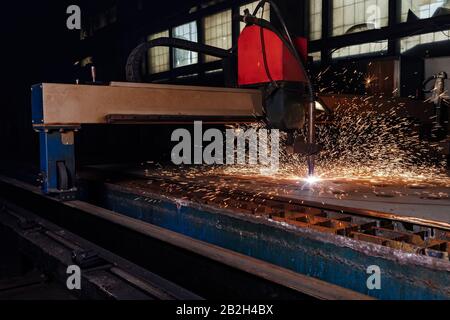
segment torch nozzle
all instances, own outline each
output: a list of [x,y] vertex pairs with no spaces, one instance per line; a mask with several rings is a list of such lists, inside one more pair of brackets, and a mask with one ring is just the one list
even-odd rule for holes
[[[316,115],[315,102],[313,101],[309,103],[308,114],[309,118],[308,129],[308,142],[311,146],[316,144],[316,130],[315,125]],[[308,158],[308,172],[309,176],[314,176],[315,172],[315,155],[310,155]]]

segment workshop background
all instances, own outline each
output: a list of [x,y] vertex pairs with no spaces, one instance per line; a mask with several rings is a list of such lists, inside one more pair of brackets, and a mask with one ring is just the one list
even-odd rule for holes
[[[245,8],[254,8],[257,3],[244,1],[174,1],[156,2],[139,0],[119,1],[42,1],[29,3],[25,6],[8,2],[1,12],[1,30],[4,46],[1,54],[3,65],[2,90],[3,94],[2,113],[0,120],[0,143],[3,160],[38,162],[38,140],[30,125],[30,87],[34,84],[47,81],[73,83],[80,77],[80,71],[74,66],[74,62],[93,61],[96,67],[99,81],[125,81],[125,65],[131,50],[143,41],[165,36],[178,37],[228,49],[235,46],[243,24],[232,18]],[[301,1],[277,0],[291,33],[309,38],[310,69],[321,90],[336,93],[397,95],[421,99],[422,81],[440,71],[450,72],[450,46],[447,14],[449,9],[447,1],[353,1],[348,4],[341,1]],[[145,82],[224,86],[226,79],[221,61],[199,54],[175,49],[159,47],[150,50],[143,66]],[[127,148],[130,140],[122,133],[108,138],[95,139],[81,138],[88,143],[79,157],[80,162],[87,153],[90,158],[116,157],[121,152],[110,152],[112,143]],[[78,4],[82,9],[82,31],[68,30],[66,8],[72,4]],[[149,157],[157,159],[169,152],[160,146],[164,152],[159,147],[126,149],[138,159]],[[368,89],[362,76],[346,81],[343,70],[356,74],[381,73]],[[377,7],[379,17],[378,26],[365,24],[363,12],[373,5]],[[277,19],[268,6],[263,14],[277,26]],[[153,140],[154,132],[143,133],[143,138],[158,144],[161,139]],[[81,71],[82,77],[89,78],[89,72]],[[318,81],[316,76],[328,70]]]

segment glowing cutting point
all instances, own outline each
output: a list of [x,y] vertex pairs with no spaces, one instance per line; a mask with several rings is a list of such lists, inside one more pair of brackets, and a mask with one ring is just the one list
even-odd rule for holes
[[311,185],[316,183],[320,181],[321,179],[319,177],[313,176],[309,176],[306,180],[307,184],[310,184]]

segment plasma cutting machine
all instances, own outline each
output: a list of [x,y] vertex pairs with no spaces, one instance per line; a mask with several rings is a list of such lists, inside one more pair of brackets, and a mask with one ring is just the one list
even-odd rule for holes
[[[243,123],[264,121],[269,128],[282,130],[288,133],[289,141],[294,147],[294,151],[308,155],[309,175],[314,174],[314,156],[320,149],[315,144],[315,106],[313,89],[304,66],[307,54],[307,41],[301,38],[292,39],[276,4],[269,0],[284,29],[280,31],[267,21],[256,17],[267,1],[263,0],[259,4],[252,15],[248,12],[238,18],[247,24],[238,41],[238,48],[229,51],[180,39],[162,38],[141,44],[131,53],[127,65],[127,83],[111,83],[107,86],[91,85],[43,84],[35,85],[32,89],[32,114],[33,128],[40,133],[41,166],[44,193],[57,194],[64,200],[73,199],[76,190],[75,183],[74,135],[84,124],[133,124],[190,123],[194,120],[201,120],[211,123]],[[167,46],[194,51],[224,59],[225,66],[238,57],[238,78],[239,89],[195,87],[147,84],[139,83],[142,58],[149,49],[158,46]],[[305,127],[306,122],[310,123],[308,141],[295,141],[294,132]]]

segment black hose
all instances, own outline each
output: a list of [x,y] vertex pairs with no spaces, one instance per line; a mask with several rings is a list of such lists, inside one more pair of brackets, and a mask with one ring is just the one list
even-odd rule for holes
[[[273,78],[271,74],[268,62],[267,55],[266,45],[264,31],[264,29],[261,25],[260,28],[260,33],[261,45],[262,49],[264,66],[266,74],[268,77],[273,86],[276,87],[278,86],[276,82]],[[263,19],[264,13],[264,8],[263,6],[262,12],[261,19]]]
[[425,81],[422,86],[424,94],[425,93],[430,93],[432,92],[434,88],[429,90],[426,90],[426,86],[432,81],[437,79],[436,75],[434,75],[432,76]]
[[141,67],[144,55],[150,48],[161,46],[187,50],[196,52],[220,58],[229,58],[231,55],[230,51],[207,45],[182,39],[164,37],[140,44],[132,51],[128,58],[126,68],[126,79],[130,82],[142,82],[141,71]]
[[[298,51],[293,41],[284,19],[278,6],[273,0],[261,0],[258,4],[253,13],[254,18],[257,15],[259,10],[263,9],[265,4],[268,2],[276,14],[283,28],[284,32],[284,36],[286,36],[288,43],[287,47],[291,48],[291,52],[294,56],[297,61],[300,68],[304,74],[307,80],[307,85],[310,102],[315,102],[315,96],[314,91],[311,80],[309,78],[305,68],[302,60],[299,55]],[[285,38],[282,36],[280,37],[280,32],[276,32],[280,39],[284,42]],[[274,31],[275,28],[270,30]],[[264,21],[266,20],[260,19]]]
[[[299,55],[298,51],[292,39],[284,19],[276,3],[272,0],[261,0],[258,4],[254,11],[253,15],[253,19],[258,20],[255,17],[260,9],[263,8],[266,3],[269,3],[276,14],[284,30],[284,35],[277,31],[275,31],[276,34],[291,51],[297,62],[300,69],[303,73],[307,81],[308,96],[309,100],[308,102],[309,112],[309,126],[308,141],[311,145],[315,144],[316,140],[315,123],[315,96],[313,86],[311,81],[305,68],[302,60]],[[308,156],[308,166],[309,176],[314,176],[315,170],[315,159],[314,155]],[[274,31],[275,28],[269,23],[267,24],[271,26],[270,30]],[[260,19],[256,22],[261,22],[266,20]],[[286,42],[286,37],[287,39],[287,45]]]

